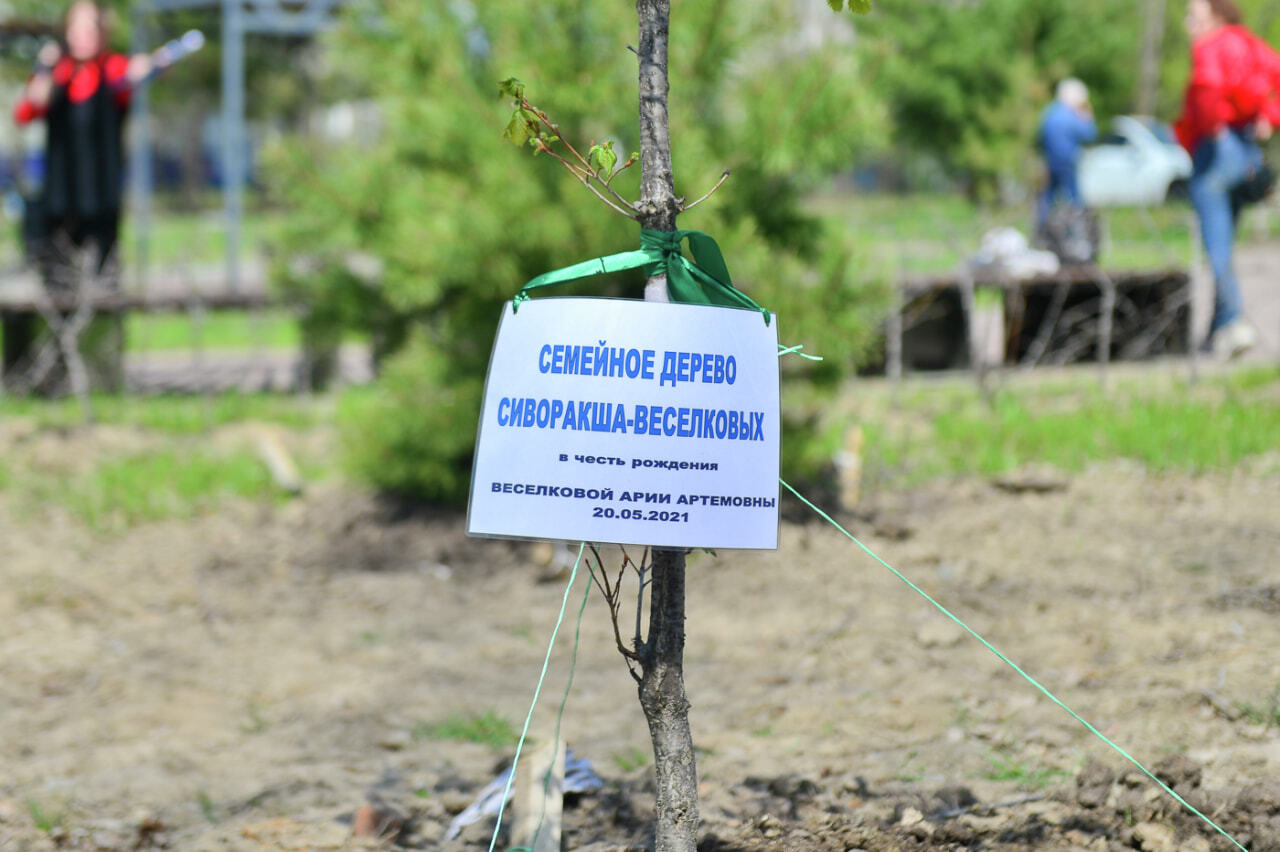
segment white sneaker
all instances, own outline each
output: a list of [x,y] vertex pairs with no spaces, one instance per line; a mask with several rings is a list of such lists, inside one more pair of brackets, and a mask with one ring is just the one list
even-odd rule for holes
[[1256,345],[1258,337],[1256,330],[1244,320],[1235,320],[1217,331],[1213,336],[1212,345],[1215,357],[1221,360],[1228,360],[1238,358]]

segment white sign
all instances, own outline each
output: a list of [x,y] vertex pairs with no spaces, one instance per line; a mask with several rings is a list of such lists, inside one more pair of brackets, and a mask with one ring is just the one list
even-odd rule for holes
[[776,549],[777,545],[780,420],[776,316],[767,326],[760,312],[732,308],[593,298],[543,298],[504,308],[489,367],[473,469],[467,531],[471,535],[710,548]]

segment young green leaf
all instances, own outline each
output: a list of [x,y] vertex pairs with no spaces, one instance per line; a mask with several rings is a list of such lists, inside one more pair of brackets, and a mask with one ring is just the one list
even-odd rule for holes
[[613,150],[613,141],[611,140],[602,145],[594,143],[589,150],[588,161],[593,169],[606,180],[611,176],[617,161],[617,154]]
[[511,117],[503,132],[503,137],[509,140],[513,143],[519,146],[525,144],[528,137],[525,124],[520,117],[518,109]]
[[518,102],[523,102],[525,88],[523,83],[516,78],[511,77],[499,82],[499,86],[500,94],[510,96]]
[[[866,14],[872,10],[872,0],[848,0],[849,10],[856,14]],[[829,6],[835,11],[839,12],[844,8],[845,0],[827,0]]]
[[527,109],[516,109],[503,132],[503,137],[518,145],[524,145],[530,138],[537,137],[539,132],[538,118],[537,114]]

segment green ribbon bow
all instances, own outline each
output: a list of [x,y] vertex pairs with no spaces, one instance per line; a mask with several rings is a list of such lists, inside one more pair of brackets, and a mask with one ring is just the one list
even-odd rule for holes
[[[666,274],[669,298],[676,302],[753,309],[762,313],[767,325],[770,321],[770,313],[734,287],[721,251],[713,237],[697,230],[681,230],[669,232],[641,229],[641,250],[624,252],[593,259],[539,275],[525,284],[513,299],[513,310],[530,297],[531,290],[558,285],[597,274],[609,273],[644,267],[646,275]],[[686,239],[694,259],[690,260],[682,253],[682,244]]]

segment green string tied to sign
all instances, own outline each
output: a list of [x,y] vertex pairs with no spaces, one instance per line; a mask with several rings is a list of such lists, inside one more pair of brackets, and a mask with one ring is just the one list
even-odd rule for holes
[[[714,238],[704,232],[693,230],[661,231],[641,228],[641,249],[600,257],[539,275],[525,284],[513,299],[513,312],[518,310],[521,303],[529,299],[532,290],[559,285],[591,276],[642,268],[648,276],[666,274],[669,298],[674,302],[738,308],[759,311],[768,325],[772,314],[734,286],[721,250]],[[683,246],[686,241],[693,260],[684,255]]]

